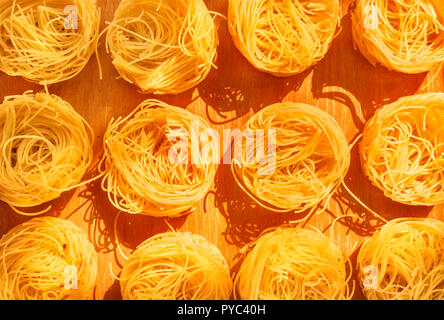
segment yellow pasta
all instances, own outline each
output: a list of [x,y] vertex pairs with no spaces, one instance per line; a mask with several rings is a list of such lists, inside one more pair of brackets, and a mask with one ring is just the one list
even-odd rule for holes
[[77,299],[87,299],[91,298],[97,274],[97,255],[93,246],[89,241],[87,235],[70,221],[52,217],[38,217],[30,220],[13,228],[0,239],[0,300],[54,300]]
[[350,299],[353,294],[348,285],[350,277],[347,262],[340,250],[331,240],[316,229],[307,229],[285,226],[267,231],[255,241],[243,248],[244,258],[234,281],[235,288],[234,293],[237,298],[249,300],[334,300]]
[[360,145],[361,162],[363,170],[373,184],[383,191],[386,196],[396,201],[410,205],[419,205],[432,206],[444,202],[444,93],[429,93],[400,98],[401,99],[378,110],[373,118],[368,121],[365,127],[363,139]]
[[81,72],[93,54],[97,49],[98,35],[100,23],[100,12],[94,0],[0,0],[0,70],[11,76],[21,76],[30,81],[43,85],[47,85],[71,79]]
[[[242,146],[242,157],[240,161],[232,160],[232,172],[240,187],[253,199],[263,207],[276,212],[303,212],[314,208],[324,200],[328,200],[345,177],[350,164],[350,155],[349,146],[344,134],[335,119],[317,107],[299,103],[285,102],[272,105],[263,109],[248,120],[245,130],[256,135],[256,143],[253,137],[247,137]],[[265,139],[257,139],[257,133],[263,130]],[[269,141],[275,136],[275,152],[269,148],[274,145]],[[275,158],[275,169],[270,164],[270,157]]]
[[358,0],[352,16],[353,36],[355,44],[366,58],[375,66],[378,62],[390,70],[411,74],[415,74],[429,71],[433,69],[439,64],[444,62],[444,6],[441,0]]
[[124,265],[120,279],[122,295],[124,300],[216,300],[227,299],[231,296],[232,284],[229,268],[223,256],[217,247],[198,234],[175,232],[169,232],[154,236],[141,244],[131,255]]
[[[202,199],[209,190],[214,180],[216,169],[215,149],[211,147],[205,152],[204,147],[209,145],[199,138],[205,130],[210,129],[209,124],[202,118],[178,107],[171,106],[158,100],[146,100],[125,118],[118,118],[110,123],[104,137],[104,147],[105,153],[100,170],[105,174],[102,183],[102,187],[108,194],[110,200],[114,206],[123,211],[134,214],[144,214],[154,216],[178,216],[189,213],[194,210],[197,202]],[[197,142],[192,144],[193,134]]]
[[285,1],[279,0],[229,0],[228,19],[229,30],[238,49],[256,69],[281,77],[294,75],[302,72],[323,59],[336,35],[336,31],[340,21],[338,0],[289,0]]
[[94,138],[92,130],[87,122],[74,110],[70,104],[59,97],[44,92],[34,93],[27,91],[23,95],[7,96],[0,108],[0,200],[6,202],[18,212],[24,214],[35,215],[43,212],[26,213],[17,208],[31,208],[57,198],[64,192],[71,190],[87,182],[82,182],[82,178],[87,171],[92,161],[93,155],[92,143]]
[[211,68],[215,59],[218,40],[214,21],[203,0],[122,0],[108,28],[106,42],[113,59],[113,63],[122,78],[138,86],[143,92],[159,94],[174,94],[183,92],[195,86],[205,79]]
[[444,222],[428,218],[402,218],[391,221],[364,243],[359,252],[357,259],[357,265],[360,281],[363,286],[363,291],[367,298],[373,300],[444,300]]

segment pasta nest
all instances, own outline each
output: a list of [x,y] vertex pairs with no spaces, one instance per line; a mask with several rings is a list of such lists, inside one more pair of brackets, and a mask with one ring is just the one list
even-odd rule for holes
[[361,164],[364,173],[376,187],[383,191],[385,195],[395,201],[410,205],[419,205],[432,206],[444,202],[444,126],[444,93],[430,93],[404,97],[378,110],[372,119],[367,122],[360,147]]
[[143,92],[159,94],[175,94],[183,92],[197,85],[206,78],[213,65],[215,59],[218,40],[216,28],[211,14],[203,0],[125,0],[120,2],[113,19],[108,28],[106,40],[107,48],[111,53],[115,67],[123,79],[138,86]]
[[104,156],[99,170],[105,174],[102,183],[102,188],[108,192],[109,198],[113,205],[122,211],[134,214],[144,214],[154,216],[178,216],[190,213],[194,210],[196,203],[204,197],[211,187],[215,176],[217,165],[216,152],[211,143],[206,143],[204,139],[200,139],[210,128],[209,124],[202,118],[178,107],[171,106],[158,100],[147,100],[142,103],[128,116],[111,121],[104,136]]
[[281,77],[291,76],[302,72],[319,62],[326,54],[336,34],[340,20],[339,11],[339,0],[317,0],[313,1],[303,0],[253,0],[249,1],[237,0],[229,0],[228,25],[235,45],[243,55],[257,70]]
[[348,285],[350,278],[350,263],[344,257],[340,249],[334,244],[332,240],[316,229],[305,229],[285,226],[268,230],[255,241],[242,248],[244,258],[234,280],[235,290],[235,297],[246,300],[338,300],[350,299],[353,294]]
[[352,26],[354,43],[365,57],[374,65],[378,63],[391,70],[411,74],[415,74],[430,71],[439,64],[444,62],[444,7],[441,0],[358,0],[352,15]]
[[93,150],[92,146],[94,138],[92,129],[83,117],[75,111],[71,105],[57,96],[42,92],[34,94],[28,91],[23,94],[6,97],[0,108],[0,200],[7,203],[20,213],[34,215],[42,212],[27,213],[19,211],[16,207],[21,208],[28,208],[43,204],[59,197],[62,192],[71,190],[79,186],[93,159]]
[[350,164],[350,152],[348,143],[343,132],[335,119],[321,109],[305,104],[288,102],[271,105],[263,109],[250,118],[246,124],[244,132],[245,143],[241,144],[242,154],[241,159],[234,158],[231,166],[234,177],[241,188],[254,200],[263,207],[276,212],[303,212],[314,208],[324,200],[328,200],[345,177]]
[[363,292],[368,299],[375,300],[444,300],[444,222],[428,218],[400,218],[389,222],[384,226],[362,245],[357,258],[358,276],[363,287]]
[[0,70],[11,76],[20,76],[29,81],[43,85],[56,83],[73,78],[82,71],[92,55],[97,49],[100,21],[100,12],[94,0],[0,0]]
[[97,255],[86,234],[70,221],[52,217],[41,217],[32,219],[13,228],[0,239],[0,300],[64,300],[91,299],[97,274]]
[[160,234],[146,240],[133,252],[123,267],[120,280],[123,299],[128,300],[220,300],[229,298],[232,290],[232,282],[227,262],[217,247],[209,242],[203,237],[196,234],[176,232]]

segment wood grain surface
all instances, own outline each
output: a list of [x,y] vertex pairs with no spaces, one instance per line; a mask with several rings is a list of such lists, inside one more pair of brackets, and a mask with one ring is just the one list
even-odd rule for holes
[[[282,101],[292,101],[308,103],[319,107],[335,117],[351,143],[362,130],[365,123],[379,106],[403,96],[423,92],[439,91],[444,89],[443,73],[438,71],[427,74],[407,75],[388,71],[381,67],[374,67],[354,48],[351,35],[350,0],[341,0],[342,12],[341,30],[327,55],[319,64],[300,75],[282,79],[258,72],[239,54],[233,44],[224,19],[216,18],[220,43],[218,50],[217,66],[199,86],[180,95],[155,97],[168,103],[182,107],[207,119],[222,134],[223,128],[241,128],[250,116],[265,106]],[[63,195],[52,203],[53,209],[46,214],[72,220],[87,232],[99,255],[99,272],[93,299],[121,299],[119,283],[111,274],[118,275],[125,258],[116,249],[117,239],[126,255],[130,253],[143,241],[154,234],[170,230],[163,219],[137,215],[120,214],[114,233],[114,222],[118,211],[110,203],[97,182]],[[201,234],[219,247],[232,268],[236,268],[236,256],[243,245],[255,238],[267,228],[300,218],[301,215],[272,213],[260,208],[242,192],[233,179],[228,165],[219,165],[213,188],[199,205],[197,211],[188,216],[169,220],[170,224],[177,230],[185,230]],[[105,49],[104,40],[102,36],[99,52],[104,80],[99,79],[98,61],[93,57],[81,74],[71,80],[50,86],[49,91],[68,101],[91,125],[96,134],[95,152],[97,160],[102,152],[102,138],[105,128],[112,117],[126,115],[145,99],[156,96],[140,94],[136,87],[119,78]],[[330,203],[326,212],[313,216],[308,223],[315,225],[333,238],[346,254],[354,259],[359,244],[374,231],[377,223],[349,194],[340,189]],[[364,177],[361,171],[357,149],[352,150],[352,163],[345,182],[364,203],[387,219],[402,217],[434,217],[444,220],[444,205],[432,208],[406,206],[389,200]],[[0,74],[0,98],[30,90],[39,91],[43,88],[18,78]],[[16,225],[30,219],[15,213],[5,204],[0,203],[0,236]],[[106,26],[105,22],[110,20],[120,0],[97,0],[102,12],[102,29]],[[331,226],[334,216],[352,212],[363,217],[363,222],[348,220]],[[227,0],[206,0],[209,9],[227,15]],[[362,293],[357,289],[355,299],[362,299]]]

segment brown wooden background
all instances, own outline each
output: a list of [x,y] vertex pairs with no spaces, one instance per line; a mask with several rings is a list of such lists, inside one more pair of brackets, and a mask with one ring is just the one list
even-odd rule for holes
[[[236,50],[228,33],[226,21],[218,17],[220,44],[218,50],[217,69],[213,69],[206,80],[196,88],[179,95],[159,97],[164,101],[185,108],[204,117],[222,133],[223,128],[240,128],[253,113],[270,104],[282,101],[296,101],[315,105],[333,115],[340,124],[350,142],[360,133],[366,120],[370,118],[378,106],[403,96],[420,92],[439,91],[444,88],[443,73],[405,75],[388,71],[381,67],[374,67],[353,47],[349,9],[352,0],[342,0],[342,29],[324,60],[303,74],[285,79],[279,79],[256,71]],[[115,235],[113,229],[114,218],[118,212],[110,203],[97,182],[74,191],[63,194],[61,198],[52,202],[53,210],[47,214],[69,219],[87,231],[99,254],[99,271],[94,299],[120,299],[120,284],[111,276],[110,264],[115,275],[119,273],[123,259],[116,250],[116,236],[127,254],[143,241],[154,234],[170,230],[162,219],[122,214],[119,219]],[[267,228],[300,218],[294,214],[275,214],[258,207],[236,186],[228,165],[219,165],[213,189],[199,205],[198,210],[189,216],[170,220],[171,225],[178,230],[186,230],[202,234],[220,248],[231,267],[235,267],[235,258],[240,248]],[[95,151],[98,158],[101,153],[102,135],[111,117],[129,114],[141,101],[154,96],[139,94],[136,87],[122,80],[116,80],[117,74],[105,49],[103,36],[99,52],[103,69],[103,80],[99,80],[98,65],[94,56],[80,75],[73,79],[50,87],[50,92],[58,95],[72,104],[91,124],[97,137]],[[356,246],[372,233],[375,222],[369,214],[346,193],[340,190],[331,202],[328,211],[314,217],[308,222],[317,226],[338,243],[347,255],[356,256]],[[400,217],[423,217],[427,216],[444,219],[444,206],[432,208],[401,205],[388,199],[365,179],[361,172],[356,147],[352,154],[352,163],[346,181],[350,187],[365,203],[388,219]],[[0,99],[7,95],[20,94],[27,90],[42,90],[40,86],[29,83],[20,78],[9,77],[2,73],[0,77]],[[6,204],[0,203],[0,236],[16,225],[30,218],[15,214]],[[102,29],[111,18],[120,0],[97,0],[102,12]],[[337,224],[333,230],[330,225],[335,215],[351,212],[361,215],[366,222],[348,221],[348,226]],[[209,9],[227,15],[227,0],[206,0]],[[358,289],[354,298],[363,298]]]

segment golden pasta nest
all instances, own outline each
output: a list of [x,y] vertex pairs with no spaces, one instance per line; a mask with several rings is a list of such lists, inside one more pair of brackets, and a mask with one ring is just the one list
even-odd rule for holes
[[332,240],[316,229],[305,229],[287,226],[268,230],[255,241],[243,248],[244,258],[234,280],[234,293],[237,298],[248,300],[335,300],[350,299],[353,294],[348,285],[350,277],[349,272],[349,262],[344,257],[340,249],[334,244]]
[[86,234],[70,221],[52,217],[38,217],[30,220],[13,228],[0,239],[0,300],[54,300],[77,299],[91,299],[97,274],[97,255]]
[[367,298],[373,300],[444,300],[444,222],[428,218],[401,218],[389,222],[361,246],[357,259],[358,276],[363,287],[363,291]]
[[175,232],[169,232],[154,236],[141,244],[131,255],[123,267],[120,280],[123,299],[128,300],[224,300],[230,297],[232,289],[232,282],[227,262],[217,247],[198,234]]
[[236,47],[249,61],[256,69],[278,76],[291,76],[302,72],[320,61],[326,54],[336,34],[337,27],[340,21],[338,0],[290,0],[286,1],[276,0],[229,0],[228,26]]
[[364,131],[363,139],[360,145],[361,162],[363,171],[373,184],[383,191],[385,195],[395,201],[410,205],[424,205],[429,206],[444,203],[444,93],[430,93],[404,97],[378,110],[372,119],[367,122]]
[[0,70],[12,76],[21,76],[30,81],[44,85],[64,81],[72,78],[82,71],[91,56],[97,50],[98,35],[100,23],[100,12],[94,0],[0,0]]
[[389,69],[404,73],[415,74],[432,70],[438,64],[444,62],[444,7],[441,0],[358,0],[352,15],[353,35],[354,42],[364,56],[374,65],[379,63]]
[[136,85],[145,92],[160,94],[174,94],[183,92],[195,86],[205,79],[211,68],[215,59],[218,41],[216,29],[213,19],[203,0],[125,0],[120,2],[113,19],[109,26],[106,40],[108,51],[111,51],[114,65],[122,78]]
[[210,128],[209,124],[202,118],[183,109],[169,105],[157,100],[146,100],[133,111],[129,116],[112,121],[109,125],[104,137],[104,155],[100,171],[105,173],[102,183],[102,188],[107,191],[111,202],[120,210],[134,214],[144,214],[154,216],[178,216],[189,213],[195,209],[196,203],[204,197],[212,185],[215,176],[217,159],[215,157],[218,151],[202,138]]
[[231,165],[233,174],[240,187],[253,199],[262,206],[270,210],[280,212],[303,212],[309,209],[313,209],[324,200],[328,200],[345,177],[350,164],[350,154],[348,142],[336,120],[324,111],[316,107],[299,103],[285,102],[272,105],[263,109],[249,119],[244,130],[245,141],[242,145],[242,154],[241,159],[234,158]]
[[[43,92],[38,93],[26,92],[24,94],[6,97],[0,108],[0,200],[4,201],[13,207],[27,208],[43,204],[59,197],[61,193],[75,188],[80,184],[92,161],[93,155],[92,143],[94,138],[92,130],[89,125],[73,108],[70,104],[59,97]],[[29,214],[38,214],[42,212],[28,213]]]

